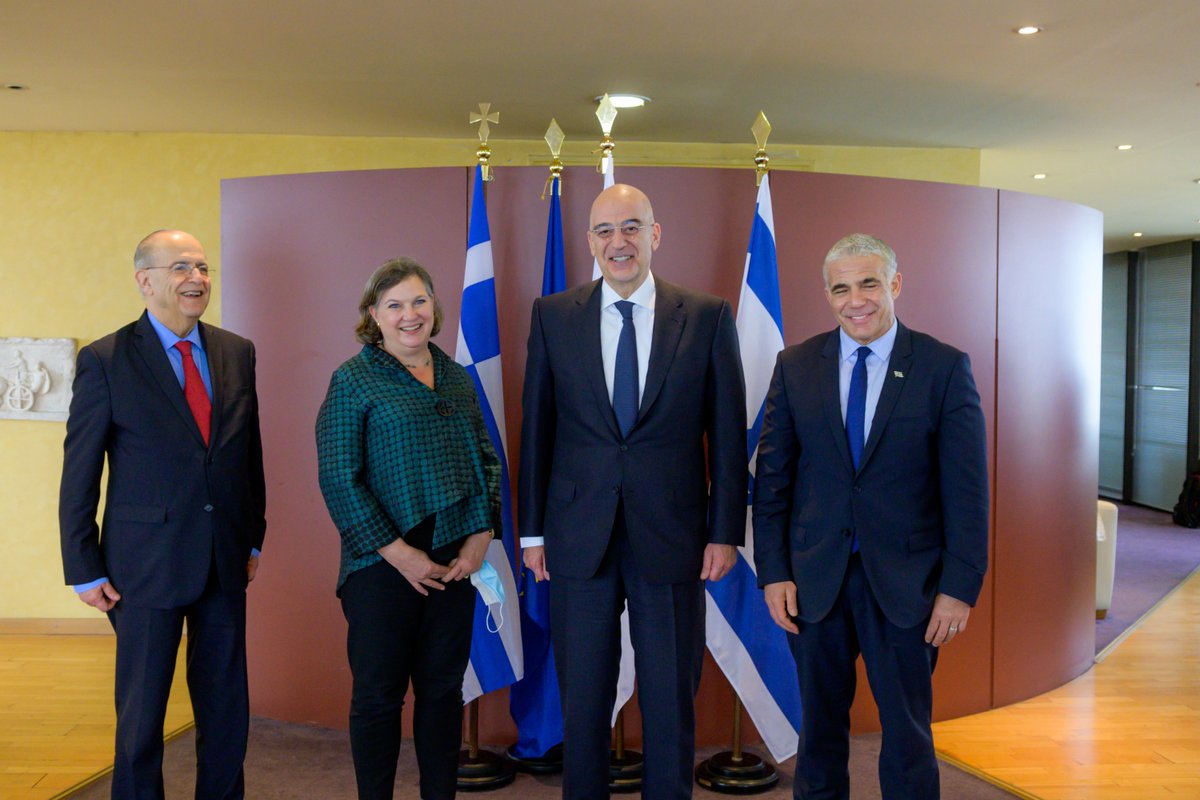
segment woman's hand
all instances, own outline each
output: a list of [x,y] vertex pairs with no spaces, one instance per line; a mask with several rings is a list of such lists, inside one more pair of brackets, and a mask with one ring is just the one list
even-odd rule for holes
[[479,569],[482,565],[493,536],[492,529],[467,536],[460,547],[457,557],[450,562],[449,569],[441,579],[444,582],[466,578]]
[[401,539],[398,539],[376,551],[407,580],[419,594],[428,596],[428,589],[445,590],[443,584],[448,568],[433,562],[424,551],[410,546]]

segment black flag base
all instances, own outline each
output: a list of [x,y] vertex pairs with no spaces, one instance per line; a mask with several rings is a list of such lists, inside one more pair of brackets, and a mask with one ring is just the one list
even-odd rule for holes
[[471,750],[465,749],[460,751],[457,784],[458,791],[469,792],[489,791],[505,787],[514,781],[516,770],[505,758],[485,750],[476,750],[473,756]]
[[631,793],[640,791],[642,786],[642,779],[643,757],[640,752],[626,749],[622,746],[610,751],[610,778],[609,789],[611,793]]
[[717,754],[699,764],[695,772],[695,780],[701,787],[715,792],[729,794],[753,794],[767,791],[778,783],[779,775],[774,767],[753,754],[744,752],[737,756],[732,752],[726,751]]
[[562,745],[558,744],[551,748],[544,754],[538,757],[525,757],[517,756],[514,752],[515,744],[506,749],[505,756],[515,767],[518,771],[529,774],[540,775],[558,774],[562,772],[563,766]]

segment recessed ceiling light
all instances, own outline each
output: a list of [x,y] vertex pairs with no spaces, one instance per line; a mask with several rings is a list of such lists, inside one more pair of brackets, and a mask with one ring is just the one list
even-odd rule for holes
[[1027,25],[1015,29],[1015,32],[1024,36],[1035,35],[1043,30],[1040,26]]
[[1197,179],[1193,179],[1193,183],[1200,184],[1200,178],[1195,178]]
[[4,88],[10,90],[17,91],[21,91],[28,90],[30,86],[13,83],[15,84],[5,84]]
[[1047,178],[1047,174],[1043,173],[1037,173],[1032,175],[1033,180],[1043,180]]
[[1135,232],[1131,235],[1136,238],[1141,238],[1143,235],[1143,233],[1139,231],[1140,232]]
[[[622,93],[609,93],[609,99],[613,106],[619,108],[633,108],[643,106],[651,100],[648,97],[634,94]],[[595,102],[599,103],[603,98],[603,94],[594,98]]]
[[1116,150],[1123,151],[1127,151],[1132,149],[1134,145],[1128,144],[1120,144],[1116,146]]

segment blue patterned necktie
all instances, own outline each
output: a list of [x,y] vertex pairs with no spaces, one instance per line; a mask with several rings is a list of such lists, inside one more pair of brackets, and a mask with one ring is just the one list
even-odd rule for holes
[[857,359],[851,375],[845,421],[848,445],[855,470],[859,468],[865,440],[864,435],[867,382],[866,359],[872,352],[869,347],[863,346],[856,350]]
[[622,316],[623,320],[616,351],[612,405],[623,438],[627,437],[637,419],[639,391],[638,362],[636,335],[632,315],[634,303],[622,299],[614,304]]

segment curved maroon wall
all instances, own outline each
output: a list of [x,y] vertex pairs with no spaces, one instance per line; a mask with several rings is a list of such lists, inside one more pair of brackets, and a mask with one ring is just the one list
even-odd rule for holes
[[[935,678],[936,718],[948,718],[1008,703],[1062,684],[1087,668],[1093,651],[1094,506],[1097,466],[1101,220],[1097,212],[1066,203],[972,187],[807,173],[771,174],[787,344],[829,329],[834,323],[822,294],[820,265],[827,247],[847,232],[866,231],[887,240],[897,251],[905,282],[896,308],[904,323],[955,344],[970,354],[987,417],[993,493],[992,569],[966,635],[942,656]],[[429,268],[447,315],[439,345],[453,352],[462,284],[470,174],[462,167],[299,175],[227,180],[222,183],[222,299],[225,326],[256,341],[268,484],[268,535],[260,577],[251,590],[249,626],[252,694],[254,713],[344,728],[349,692],[343,621],[333,590],[337,569],[337,536],[325,513],[316,482],[313,421],[332,369],[357,349],[352,336],[360,287],[374,267],[392,255],[411,254]],[[756,191],[748,170],[622,168],[620,178],[648,192],[664,234],[652,268],[664,278],[737,300]],[[487,189],[500,320],[510,465],[517,472],[521,387],[530,304],[540,291],[547,205],[538,199],[547,174],[544,168],[502,168]],[[588,281],[592,268],[583,233],[600,178],[588,167],[565,170],[563,205],[569,283]],[[701,743],[727,742],[732,698],[728,686],[710,659],[698,698]],[[481,702],[481,738],[506,744],[514,736],[504,691]],[[862,691],[853,716],[857,731],[878,726],[868,692]],[[629,734],[637,742],[637,712],[631,708]]]

